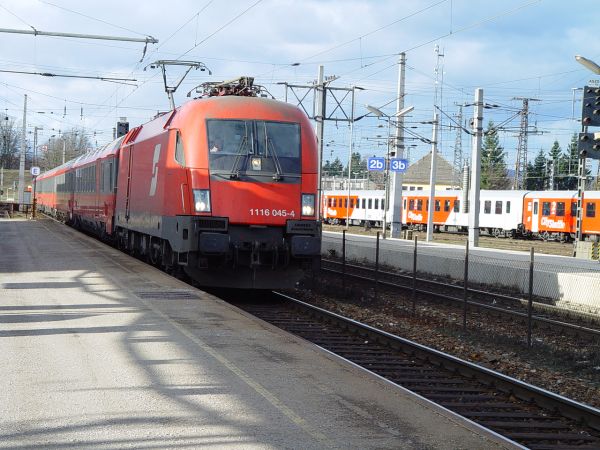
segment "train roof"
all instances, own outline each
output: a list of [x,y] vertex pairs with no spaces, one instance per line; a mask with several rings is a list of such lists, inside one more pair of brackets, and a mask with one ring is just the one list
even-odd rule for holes
[[526,198],[559,198],[557,199],[564,198],[577,198],[577,191],[531,191],[527,193]]
[[107,158],[105,157],[116,155],[125,136],[123,136],[103,146],[91,151],[84,154],[74,159],[72,167],[75,168],[81,167],[85,165],[100,159]]

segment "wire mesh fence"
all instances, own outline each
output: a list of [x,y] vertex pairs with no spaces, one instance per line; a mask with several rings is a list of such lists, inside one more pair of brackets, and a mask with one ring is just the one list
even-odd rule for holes
[[[464,320],[466,326],[467,301],[472,301],[475,293],[516,301],[528,323],[528,342],[531,342],[531,319],[547,313],[549,309],[579,312],[600,317],[600,265],[587,261],[544,255],[535,255],[532,248],[531,253],[492,250],[448,245],[442,246],[404,240],[384,240],[379,237],[344,234],[327,234],[323,241],[325,256],[341,257],[345,272],[347,263],[357,263],[375,267],[374,279],[378,279],[381,270],[390,270],[413,278],[413,298],[417,278],[421,280],[432,280],[448,286],[452,296],[464,298]],[[375,281],[375,295],[377,295],[377,281]],[[345,275],[342,281],[345,285]]]

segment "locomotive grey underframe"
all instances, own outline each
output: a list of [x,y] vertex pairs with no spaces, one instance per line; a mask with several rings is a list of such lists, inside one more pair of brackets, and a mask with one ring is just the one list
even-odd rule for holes
[[[321,245],[320,225],[315,221],[288,220],[286,226],[262,226],[230,225],[228,219],[223,217],[189,216],[150,216],[142,217],[132,214],[127,223],[123,223],[120,214],[117,218],[117,227],[169,241],[172,251],[178,254],[178,264],[188,265],[188,256],[197,254],[197,262],[203,265],[202,258],[226,257],[234,263],[252,267],[266,265],[286,265],[291,259],[310,260],[320,257]],[[250,263],[246,263],[246,255]],[[277,264],[272,263],[274,257]],[[240,252],[245,254],[240,257]]]

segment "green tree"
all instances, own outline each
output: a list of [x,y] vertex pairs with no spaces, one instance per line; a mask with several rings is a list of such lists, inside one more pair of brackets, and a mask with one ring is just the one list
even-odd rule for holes
[[547,168],[547,161],[544,150],[541,148],[533,163],[528,164],[527,178],[525,184],[527,190],[544,190],[548,181]]
[[486,131],[482,148],[481,173],[481,189],[505,189],[509,187],[510,183],[506,165],[504,148],[500,146],[497,132],[491,120]]
[[549,183],[553,182],[552,186],[548,185],[549,188],[553,190],[558,189],[562,189],[562,181],[565,175],[567,163],[566,157],[562,152],[559,142],[555,140],[549,152],[548,159],[548,167]]
[[[351,156],[351,173],[352,171],[351,178],[366,178],[368,173],[367,166],[367,161],[362,156],[359,152],[353,152]],[[348,171],[348,164],[344,168],[344,173],[347,177]]]
[[329,176],[342,176],[344,173],[344,166],[341,161],[337,156],[333,162],[327,161],[323,167],[323,171]]
[[564,172],[559,184],[559,189],[569,190],[573,190],[577,189],[577,180],[579,156],[579,152],[577,148],[578,141],[578,137],[577,133],[574,133],[568,146],[564,156]]

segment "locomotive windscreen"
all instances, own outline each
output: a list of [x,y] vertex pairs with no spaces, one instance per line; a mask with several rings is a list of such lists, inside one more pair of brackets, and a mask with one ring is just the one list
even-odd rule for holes
[[212,175],[222,179],[230,179],[244,181],[278,181],[290,183],[300,183],[301,164],[300,125],[296,123],[254,120],[227,120],[209,119],[207,125],[209,160],[209,167]]

